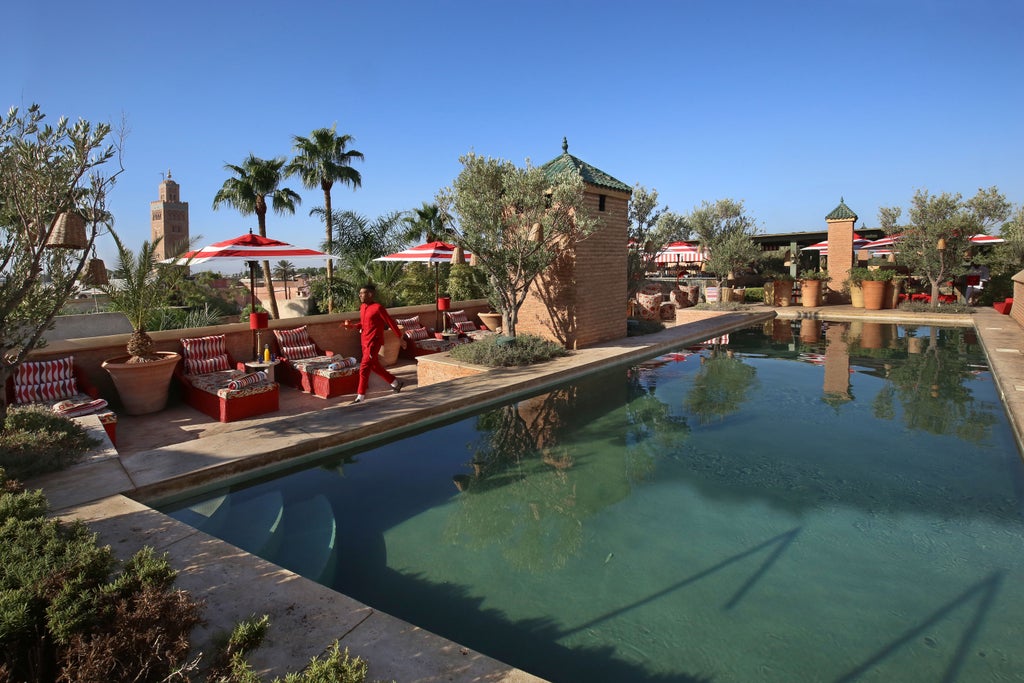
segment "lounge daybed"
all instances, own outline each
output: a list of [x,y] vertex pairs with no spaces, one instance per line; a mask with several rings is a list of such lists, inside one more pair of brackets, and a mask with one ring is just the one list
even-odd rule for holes
[[464,310],[458,310],[456,311],[447,311],[445,314],[448,321],[448,327],[471,340],[475,340],[494,335],[493,331],[479,329],[474,322],[470,321]]
[[468,340],[456,339],[437,339],[435,334],[431,329],[424,326],[420,320],[419,316],[413,316],[408,318],[396,318],[395,321],[402,333],[402,337],[406,340],[406,347],[402,349],[400,353],[409,358],[446,351]]
[[44,361],[23,361],[8,379],[5,388],[8,405],[22,405],[37,404],[45,406],[58,414],[71,418],[92,414],[96,414],[113,444],[116,444],[117,415],[107,408],[107,402],[99,397],[99,393],[82,370],[74,364],[74,356]]
[[284,384],[325,399],[340,395],[355,393],[358,387],[358,360],[354,358],[343,358],[328,350],[324,351],[315,344],[309,336],[307,326],[285,330],[274,330],[280,355],[281,364],[277,370],[277,379]]
[[279,385],[275,382],[267,381],[265,373],[247,373],[244,364],[234,362],[226,351],[225,335],[214,335],[206,337],[181,339],[183,351],[182,359],[175,368],[175,375],[182,386],[184,400],[192,407],[222,422],[228,422],[278,410],[279,406]]

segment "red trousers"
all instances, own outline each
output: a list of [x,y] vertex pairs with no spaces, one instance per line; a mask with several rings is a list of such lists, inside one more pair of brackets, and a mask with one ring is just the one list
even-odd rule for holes
[[390,384],[397,379],[379,362],[379,352],[382,346],[382,341],[364,341],[362,344],[362,356],[359,371],[359,377],[357,393],[364,396],[367,392],[369,387],[370,372],[372,371],[384,379]]

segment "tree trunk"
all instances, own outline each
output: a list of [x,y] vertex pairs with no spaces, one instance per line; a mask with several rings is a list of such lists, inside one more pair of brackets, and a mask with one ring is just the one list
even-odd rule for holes
[[931,295],[930,308],[935,311],[938,307],[939,301],[939,295],[940,283],[938,279],[931,279]]
[[[273,319],[279,319],[279,314],[270,269],[269,261],[262,261],[262,266],[270,307],[270,312]],[[258,225],[260,237],[266,237],[266,222],[265,224],[266,211],[265,204],[261,212],[258,208],[257,211]]]
[[[326,248],[327,253],[333,255],[333,221],[330,188],[324,188],[324,193],[326,224]],[[333,313],[334,306],[333,297],[333,259],[328,257],[326,267],[328,300],[327,303],[327,309],[328,313]]]
[[0,388],[4,388],[0,393],[0,434],[4,431],[8,409],[6,386],[11,373],[6,363],[0,362]]

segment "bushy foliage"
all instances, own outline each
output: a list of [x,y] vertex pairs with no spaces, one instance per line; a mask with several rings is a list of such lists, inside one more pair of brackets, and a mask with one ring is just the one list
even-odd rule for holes
[[8,411],[0,436],[0,465],[13,477],[24,479],[65,468],[81,459],[88,450],[98,445],[98,441],[90,437],[82,426],[70,419],[60,416],[42,405],[14,406]]
[[449,354],[458,361],[491,367],[504,367],[529,365],[568,355],[568,351],[558,343],[533,335],[519,335],[514,338],[496,335],[490,335],[469,344],[463,344],[455,347]]
[[635,319],[630,321],[627,330],[627,336],[641,336],[658,332],[665,329],[664,325],[661,321],[651,320]]

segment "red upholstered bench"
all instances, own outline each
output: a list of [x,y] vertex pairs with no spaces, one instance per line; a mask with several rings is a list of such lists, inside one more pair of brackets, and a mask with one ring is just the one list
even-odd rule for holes
[[280,382],[286,385],[325,399],[345,394],[357,393],[358,385],[358,360],[354,358],[344,358],[336,355],[330,350],[323,350],[309,337],[307,325],[298,328],[274,331],[282,363],[277,372],[277,377]]

